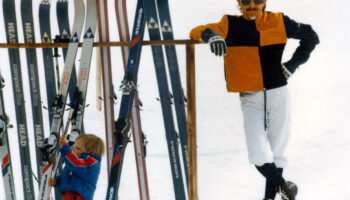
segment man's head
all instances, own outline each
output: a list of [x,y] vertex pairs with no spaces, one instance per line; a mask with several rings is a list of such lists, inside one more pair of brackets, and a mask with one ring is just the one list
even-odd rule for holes
[[249,19],[254,20],[259,14],[260,13],[265,10],[266,6],[266,0],[237,0],[238,3],[241,11],[244,17]]

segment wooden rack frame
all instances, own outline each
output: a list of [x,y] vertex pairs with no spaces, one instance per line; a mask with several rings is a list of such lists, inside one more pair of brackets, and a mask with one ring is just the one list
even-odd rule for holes
[[[12,44],[4,43],[0,43],[0,48],[68,48],[69,44],[70,43],[31,43],[33,44],[27,43],[22,43]],[[204,42],[192,40],[161,40],[159,41],[143,41],[143,45],[148,45],[146,46],[153,45],[184,45],[199,44]],[[129,46],[130,42],[95,42],[93,46],[96,47],[104,47],[123,46]],[[81,47],[83,43],[79,43],[79,47]]]
[[[188,190],[189,194],[189,200],[198,200],[197,157],[196,115],[196,104],[195,81],[195,44],[199,44],[204,42],[199,41],[189,40],[172,40],[170,41],[143,41],[143,45],[186,45],[186,74],[187,96],[187,115],[188,153],[189,161],[188,165],[189,175],[189,186]],[[69,43],[32,43],[34,44],[24,43],[14,44],[0,43],[0,48],[68,48]],[[131,43],[128,42],[96,42],[93,47],[100,47],[127,46]],[[79,47],[81,47],[83,43],[79,43]]]

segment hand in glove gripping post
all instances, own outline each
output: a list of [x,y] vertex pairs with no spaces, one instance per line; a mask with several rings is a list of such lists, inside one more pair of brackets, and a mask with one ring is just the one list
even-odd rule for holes
[[203,31],[201,36],[202,40],[209,43],[211,50],[212,53],[215,53],[216,56],[221,56],[226,54],[227,50],[226,43],[224,39],[213,31],[212,29],[208,28]]

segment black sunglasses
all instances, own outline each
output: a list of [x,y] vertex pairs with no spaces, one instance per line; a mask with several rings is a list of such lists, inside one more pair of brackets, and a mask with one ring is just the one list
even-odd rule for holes
[[258,5],[262,4],[264,0],[245,0],[240,0],[243,5],[245,5],[245,6],[250,4],[251,2],[252,1],[254,2],[254,4]]

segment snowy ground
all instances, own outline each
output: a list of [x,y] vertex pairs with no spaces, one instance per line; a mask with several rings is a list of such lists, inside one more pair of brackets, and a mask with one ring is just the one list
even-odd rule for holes
[[[321,42],[313,53],[309,61],[301,67],[289,81],[289,86],[292,99],[292,135],[288,149],[289,167],[285,169],[285,177],[297,183],[300,189],[297,199],[306,200],[350,200],[350,169],[350,138],[348,130],[350,116],[350,79],[348,79],[350,58],[350,39],[349,18],[346,13],[350,3],[344,0],[333,1],[319,0],[300,1],[268,0],[267,10],[282,11],[293,19],[306,23],[310,23],[319,35]],[[248,162],[242,123],[242,116],[237,94],[227,94],[224,80],[223,61],[209,53],[208,45],[196,45],[197,120],[198,150],[198,175],[199,199],[204,200],[220,199],[258,200],[263,198],[264,179]],[[148,153],[146,160],[151,200],[174,199],[171,176],[160,105],[156,99],[158,95],[153,63],[149,47],[144,47],[140,66],[139,87],[140,97],[144,105],[142,113],[142,127],[149,141],[147,149]],[[188,38],[188,34],[193,26],[218,21],[223,14],[239,14],[236,1],[232,0],[198,0],[178,0],[170,1],[172,18],[176,39]],[[133,144],[128,144],[120,188],[120,199],[133,200],[139,199]],[[95,107],[95,59],[93,59],[88,94],[88,103],[92,105],[86,111],[85,119],[86,131],[104,136],[103,112],[98,112]],[[6,109],[13,125],[15,123],[15,117],[7,50],[0,48],[1,64],[1,71],[7,82],[5,89]],[[18,199],[23,199],[17,137],[17,132],[15,127],[9,131],[15,179],[15,185]],[[24,50],[21,51],[27,114],[30,141],[34,142],[31,121],[29,90]],[[123,76],[120,52],[120,48],[112,48],[112,55],[114,85],[118,86]],[[94,199],[104,199],[106,190],[107,178],[106,171],[102,170]],[[118,40],[113,1],[109,0],[110,8],[111,41]],[[177,46],[183,85],[185,88],[185,50],[183,46]],[[128,9],[130,28],[132,27],[136,0],[128,0]],[[288,59],[298,42],[291,41],[286,49],[284,60]],[[42,101],[46,106],[46,99],[44,79],[41,79]],[[37,50],[41,72],[39,76],[43,77],[43,72],[41,50]],[[2,181],[0,177],[0,200],[4,199]],[[44,117],[46,134],[48,134],[48,118],[45,112]],[[0,33],[0,43],[5,42],[4,28]],[[52,25],[56,27],[55,12],[52,8]],[[34,12],[37,13],[39,1],[34,1]],[[22,38],[20,15],[18,21],[20,34]],[[39,42],[39,28],[37,28],[36,37]],[[4,27],[2,18],[0,20],[0,27]],[[101,169],[107,169],[104,161]],[[18,12],[20,1],[16,1]],[[53,35],[57,33],[57,28],[53,29]],[[37,14],[34,22],[38,25]],[[119,103],[115,107],[118,114]],[[33,159],[33,170],[36,164]],[[31,155],[36,155],[32,150]]]

